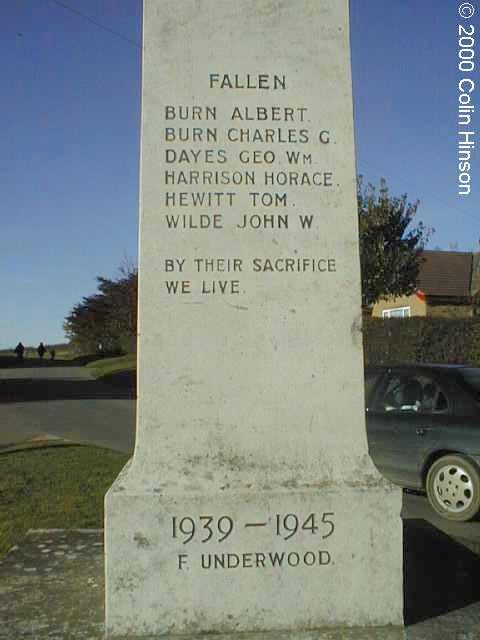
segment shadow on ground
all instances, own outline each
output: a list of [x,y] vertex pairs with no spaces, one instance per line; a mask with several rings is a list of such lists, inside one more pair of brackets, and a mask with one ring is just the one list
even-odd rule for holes
[[404,521],[404,572],[405,624],[410,625],[462,608],[480,601],[480,557],[424,520],[414,519]]
[[116,387],[125,389],[136,390],[136,370],[126,370],[124,371],[119,371],[102,377],[102,381],[106,384]]
[[126,371],[116,373],[99,380],[28,379],[8,379],[0,381],[0,403],[34,402],[43,401],[66,400],[111,399],[134,399],[136,395],[136,379],[135,372]]

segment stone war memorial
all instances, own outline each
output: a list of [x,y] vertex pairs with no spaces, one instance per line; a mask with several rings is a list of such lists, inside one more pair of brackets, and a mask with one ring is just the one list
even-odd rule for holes
[[365,433],[360,289],[348,0],[144,0],[139,287],[139,387],[136,452],[106,495],[106,637],[282,631],[296,633],[318,630],[316,637],[403,638],[403,596],[401,492],[382,480],[369,458]]

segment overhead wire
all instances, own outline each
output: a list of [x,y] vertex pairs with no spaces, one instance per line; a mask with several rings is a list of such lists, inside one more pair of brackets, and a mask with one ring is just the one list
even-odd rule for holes
[[118,37],[132,45],[141,49],[141,45],[137,42],[118,32],[108,27],[87,15],[82,12],[59,0],[48,0],[52,3],[81,17],[85,20],[106,31],[113,35]]

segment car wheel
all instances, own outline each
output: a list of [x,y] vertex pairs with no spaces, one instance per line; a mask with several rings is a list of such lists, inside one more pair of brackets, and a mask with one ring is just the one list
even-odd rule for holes
[[480,508],[480,470],[465,457],[458,455],[447,455],[434,462],[427,473],[426,488],[428,499],[433,509],[440,515],[449,520],[456,521],[467,521],[474,517]]

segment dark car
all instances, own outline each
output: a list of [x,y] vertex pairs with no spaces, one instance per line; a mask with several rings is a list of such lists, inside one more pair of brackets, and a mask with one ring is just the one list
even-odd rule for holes
[[382,475],[401,487],[425,491],[435,512],[451,520],[466,521],[474,517],[480,509],[480,368],[451,365],[415,365],[367,368],[365,377],[366,389],[367,432],[370,456]]

